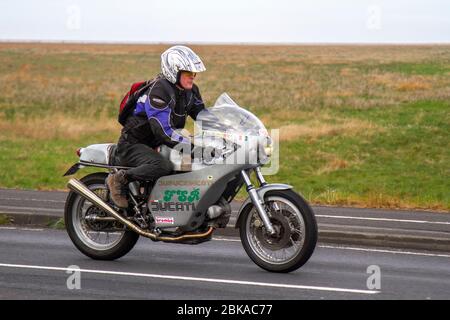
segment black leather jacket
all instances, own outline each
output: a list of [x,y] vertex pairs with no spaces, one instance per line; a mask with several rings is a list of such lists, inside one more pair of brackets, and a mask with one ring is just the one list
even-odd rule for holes
[[199,112],[203,110],[205,107],[198,88],[194,83],[192,90],[182,90],[161,76],[158,76],[148,90],[141,95],[132,114],[127,119],[125,123],[118,143],[140,143],[145,144],[153,148],[158,146],[164,144],[172,148],[179,143],[187,144],[191,144],[190,139],[180,135],[174,130],[184,128],[187,116],[189,115],[195,120]]

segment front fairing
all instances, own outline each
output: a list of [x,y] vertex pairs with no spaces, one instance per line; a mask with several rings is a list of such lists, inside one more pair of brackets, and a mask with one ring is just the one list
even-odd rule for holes
[[235,146],[248,154],[244,157],[248,160],[248,155],[254,153],[257,158],[257,163],[262,163],[268,161],[268,155],[267,148],[270,147],[272,142],[267,130],[262,122],[251,112],[242,108],[231,99],[228,94],[223,93],[216,101],[213,107],[202,110],[197,116],[195,124],[196,124],[194,138],[197,145],[199,141],[203,146],[209,146],[228,152]]

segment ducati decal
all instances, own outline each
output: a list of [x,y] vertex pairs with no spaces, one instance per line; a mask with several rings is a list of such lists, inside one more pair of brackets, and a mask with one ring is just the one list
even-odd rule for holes
[[195,211],[196,209],[195,203],[185,202],[160,202],[152,201],[151,204],[151,208],[150,208],[152,212],[161,211]]

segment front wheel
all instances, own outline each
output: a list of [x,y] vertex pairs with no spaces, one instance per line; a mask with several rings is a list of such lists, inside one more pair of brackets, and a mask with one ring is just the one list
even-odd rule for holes
[[306,263],[311,256],[315,248],[317,241],[317,224],[313,211],[306,201],[298,194],[291,190],[275,190],[266,192],[264,199],[264,207],[276,232],[273,236],[268,234],[260,217],[255,207],[251,203],[244,208],[240,218],[240,233],[241,241],[246,252],[252,260],[252,261],[265,270],[273,272],[290,272],[296,270]]

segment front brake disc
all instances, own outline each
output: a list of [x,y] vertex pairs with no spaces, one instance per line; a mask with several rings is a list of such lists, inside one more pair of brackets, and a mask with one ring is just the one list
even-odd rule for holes
[[265,247],[271,250],[277,250],[285,248],[291,246],[290,240],[291,236],[291,229],[286,217],[282,214],[277,212],[278,213],[272,213],[270,220],[276,232],[276,234],[272,236],[266,231],[265,227],[257,228],[255,233],[256,237],[261,243]]

